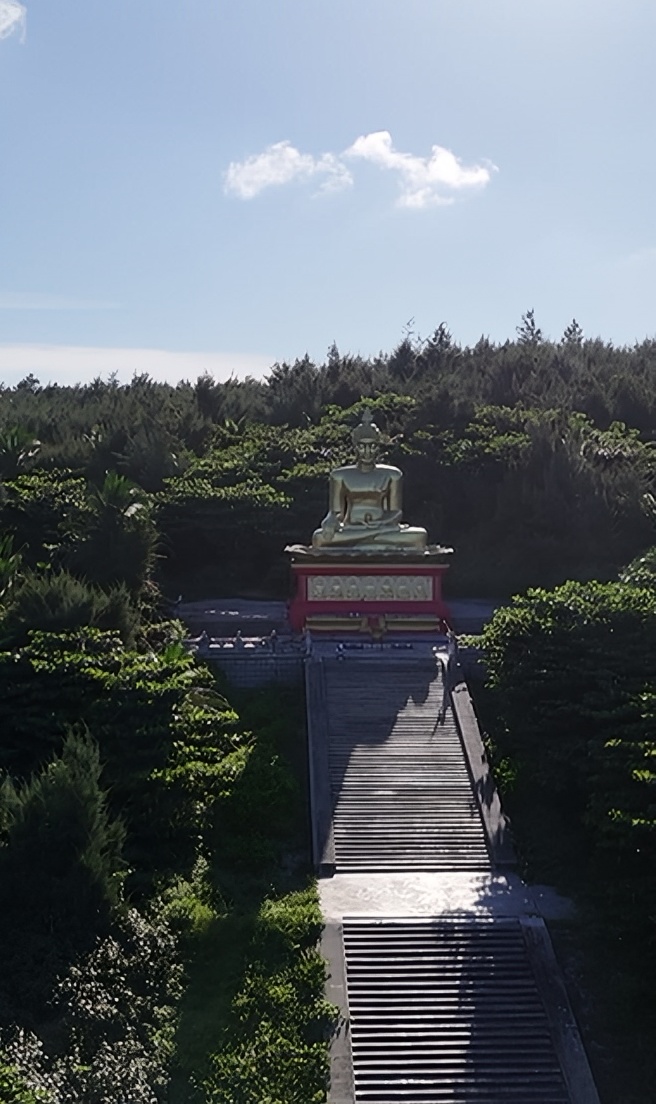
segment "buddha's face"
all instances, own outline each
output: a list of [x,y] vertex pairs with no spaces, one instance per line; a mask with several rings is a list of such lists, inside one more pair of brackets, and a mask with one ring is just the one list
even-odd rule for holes
[[374,467],[379,449],[378,442],[374,439],[365,439],[357,442],[355,448],[357,463],[365,467]]

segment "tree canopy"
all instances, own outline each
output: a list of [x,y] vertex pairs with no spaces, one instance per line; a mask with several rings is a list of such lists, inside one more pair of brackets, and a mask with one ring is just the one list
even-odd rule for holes
[[26,567],[49,564],[105,588],[122,581],[136,597],[155,560],[160,578],[172,592],[192,576],[201,587],[284,592],[286,575],[281,549],[286,542],[306,541],[325,510],[325,477],[331,466],[350,456],[349,429],[365,405],[372,406],[389,439],[388,456],[405,469],[407,520],[428,527],[431,539],[457,547],[449,582],[455,592],[499,595],[534,585],[554,585],[570,578],[613,578],[618,569],[653,543],[653,515],[647,506],[655,479],[656,340],[621,348],[585,336],[574,319],[558,342],[546,341],[531,309],[524,315],[515,341],[496,345],[483,336],[473,347],[459,346],[444,322],[425,340],[407,333],[393,351],[370,358],[342,354],[334,344],[321,364],[308,358],[274,365],[266,379],[218,382],[208,376],[172,387],[138,375],[126,386],[112,379],[74,387],[31,384],[0,391],[0,530],[11,535]]

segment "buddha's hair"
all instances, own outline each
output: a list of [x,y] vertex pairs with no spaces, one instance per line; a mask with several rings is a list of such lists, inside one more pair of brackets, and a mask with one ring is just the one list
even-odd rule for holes
[[373,421],[372,414],[369,409],[365,409],[363,413],[361,423],[355,427],[352,433],[352,439],[355,444],[365,441],[380,442],[382,434],[380,429]]

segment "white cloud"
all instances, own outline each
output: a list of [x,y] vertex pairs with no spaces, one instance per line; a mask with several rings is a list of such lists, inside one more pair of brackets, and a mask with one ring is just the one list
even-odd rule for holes
[[15,31],[19,31],[24,39],[26,20],[26,9],[24,5],[16,0],[0,0],[0,39],[7,37]]
[[263,153],[252,156],[241,162],[232,162],[225,173],[224,184],[226,192],[244,200],[253,198],[268,187],[283,185],[298,179],[308,179],[314,177],[325,177],[320,188],[321,192],[341,190],[352,183],[351,175],[345,165],[331,153],[324,154],[316,158],[309,154],[303,154],[287,140],[270,145]]
[[0,344],[0,383],[11,387],[32,372],[42,383],[55,382],[63,385],[88,382],[99,376],[106,377],[115,371],[120,382],[128,382],[134,374],[149,374],[153,379],[174,384],[184,379],[193,380],[207,372],[223,382],[231,377],[243,378],[247,376],[262,377],[270,368],[276,358],[255,354],[215,352],[181,352],[162,349],[22,344]]
[[262,153],[254,155],[241,162],[231,162],[224,176],[224,191],[243,200],[252,199],[267,188],[314,177],[323,177],[319,193],[341,190],[353,184],[353,177],[344,159],[366,160],[380,168],[398,173],[400,180],[399,206],[417,209],[453,203],[457,194],[482,188],[488,184],[496,168],[493,164],[465,166],[452,151],[436,144],[427,158],[395,150],[389,131],[379,131],[358,137],[342,154],[324,153],[317,157],[299,151],[288,140],[273,144]]
[[347,157],[364,159],[381,168],[398,172],[402,189],[397,203],[402,207],[419,208],[454,203],[454,193],[483,187],[489,183],[494,166],[475,165],[467,168],[449,149],[436,145],[432,146],[430,157],[425,158],[396,150],[393,146],[389,131],[380,131],[361,136],[344,152]]

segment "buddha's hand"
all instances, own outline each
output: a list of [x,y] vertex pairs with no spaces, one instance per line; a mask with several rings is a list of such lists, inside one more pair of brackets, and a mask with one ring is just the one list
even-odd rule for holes
[[321,529],[324,536],[328,541],[333,539],[341,521],[341,515],[331,512],[326,515],[321,524]]
[[398,527],[401,521],[402,515],[402,510],[397,510],[395,511],[386,511],[381,519],[380,519],[375,523],[376,527]]

